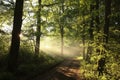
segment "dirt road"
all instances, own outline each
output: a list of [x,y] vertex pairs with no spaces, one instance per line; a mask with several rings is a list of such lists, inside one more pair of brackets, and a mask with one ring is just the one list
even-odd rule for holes
[[70,59],[66,59],[64,62],[53,69],[50,69],[52,70],[45,72],[47,73],[43,73],[43,74],[38,76],[33,79],[30,80],[83,80],[81,79],[80,78],[80,68],[79,70],[80,64],[80,60],[79,60],[72,58],[68,58]]

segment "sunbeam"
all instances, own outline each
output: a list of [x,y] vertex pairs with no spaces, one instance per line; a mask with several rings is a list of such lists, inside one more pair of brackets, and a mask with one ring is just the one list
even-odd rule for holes
[[[41,44],[41,50],[46,53],[50,55],[54,55],[53,56],[57,55],[61,55],[61,49],[60,40],[49,38],[51,37],[44,37],[46,38],[42,39]],[[82,49],[79,47],[70,46],[68,47],[64,46],[63,49],[64,47],[63,56],[68,56],[73,57],[71,56],[81,55],[81,53],[80,53]]]

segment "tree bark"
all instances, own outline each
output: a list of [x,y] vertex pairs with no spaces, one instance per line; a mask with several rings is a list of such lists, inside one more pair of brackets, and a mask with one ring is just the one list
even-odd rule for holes
[[93,31],[94,25],[93,20],[94,22],[94,16],[93,18],[94,14],[93,16],[94,5],[90,5],[91,18],[90,22],[91,20],[90,25],[89,31],[90,35],[90,39],[92,42],[93,38]]
[[100,26],[99,14],[99,5],[100,1],[98,0],[96,0],[96,11],[97,11],[96,15],[97,13],[96,18],[96,30],[98,34],[100,32],[100,28],[99,24]]
[[14,13],[14,18],[13,27],[12,36],[12,40],[9,54],[8,63],[8,69],[9,71],[13,71],[16,70],[17,66],[17,61],[19,53],[20,40],[20,36],[19,36],[21,31],[22,21],[23,10],[23,6],[24,0],[16,0],[16,3]]
[[61,55],[63,55],[63,51],[64,41],[64,36],[63,38],[64,34],[63,25],[61,25],[61,30],[60,28],[61,32]]
[[[94,5],[91,4],[90,7],[91,18],[90,22],[89,33],[90,38],[89,36],[90,40],[91,41],[87,44],[92,44],[94,36],[93,34],[94,22],[94,14],[93,16]],[[90,62],[90,57],[92,53],[92,46],[88,45],[87,53],[86,58],[87,61]]]
[[[106,44],[108,44],[109,30],[110,25],[110,21],[111,7],[111,0],[105,0],[105,20],[104,31],[105,37],[105,41],[102,42],[107,43],[103,45],[103,46],[105,49],[106,51],[107,49],[107,45]],[[104,68],[105,62],[105,58],[100,58],[98,61],[98,68],[99,76],[102,75],[103,75]],[[104,51],[100,54],[106,54],[106,52]]]
[[[61,55],[63,56],[64,47],[63,49],[64,43],[64,21],[62,21],[65,19],[61,19],[63,20],[60,20],[61,21],[59,22],[63,24],[60,24],[60,30],[61,38]],[[63,15],[64,12],[64,1],[62,1],[62,4],[61,9]],[[63,17],[62,16],[62,18],[63,18]]]
[[86,58],[85,53],[85,25],[83,25],[82,37],[83,49],[83,59],[85,59]]
[[105,43],[108,43],[109,32],[110,20],[111,8],[111,0],[105,0],[105,22],[104,29],[105,39]]
[[35,51],[35,55],[38,55],[40,50],[40,42],[41,30],[41,13],[40,15],[41,9],[41,0],[38,0],[39,6],[38,5],[37,18],[37,28],[36,32],[37,30],[36,36],[36,40]]

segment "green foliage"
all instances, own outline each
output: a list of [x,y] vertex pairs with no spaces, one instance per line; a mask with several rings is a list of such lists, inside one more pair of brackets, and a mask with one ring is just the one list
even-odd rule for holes
[[[80,64],[83,66],[79,69],[82,69],[82,74],[84,74],[85,78],[89,80],[93,79],[96,80],[118,80],[120,77],[120,65],[119,60],[120,62],[119,49],[120,45],[115,43],[117,42],[115,40],[114,42],[107,44],[103,43],[104,37],[105,36],[101,33],[100,35],[100,33],[94,36],[94,42],[93,42],[90,44],[88,45],[91,46],[93,48],[92,53],[90,56],[90,60],[89,62],[85,61],[84,61]],[[105,65],[103,75],[99,76],[98,75],[98,60],[102,58],[105,58]]]
[[[37,57],[32,53],[29,52],[24,49],[23,51],[22,49],[23,54],[22,52],[19,59],[19,64],[20,62],[17,72],[17,76],[25,77],[29,77],[28,78],[32,76],[34,76],[48,69],[58,63],[60,60],[57,59],[52,57],[53,56],[49,56],[43,52],[41,52],[41,54]],[[24,50],[25,52],[26,53],[23,52]]]
[[8,35],[0,35],[0,55],[2,55],[7,53],[9,48],[9,41],[10,39]]
[[[18,60],[18,67],[16,71],[16,72],[13,73],[7,72],[7,65],[8,49],[8,45],[9,47],[8,43],[5,42],[10,39],[6,38],[6,36],[1,36],[0,43],[1,41],[0,50],[1,48],[0,61],[0,80],[18,80],[15,78],[25,78],[23,77],[27,78],[32,77],[43,72],[57,64],[61,61],[62,61],[62,59],[50,56],[43,52],[41,52],[41,54],[37,57],[36,57],[32,48],[33,48],[33,43],[29,42],[30,41],[22,42],[21,40],[21,45],[20,49],[19,53],[20,52]],[[31,45],[32,43],[32,47]]]
[[[10,45],[9,41],[10,39],[8,35],[0,35],[0,73],[1,73],[1,75],[2,75],[2,73],[1,72],[4,72],[5,69],[6,69],[7,66],[7,57],[9,56],[7,54],[8,54],[9,46]],[[7,75],[7,73],[3,73],[3,76],[6,76]],[[2,78],[2,76],[0,76]],[[8,75],[9,75],[9,74]],[[2,79],[1,80],[2,80]]]
[[[41,39],[42,41],[42,37],[46,36],[50,36],[51,39],[53,35],[56,40],[59,40],[56,44],[60,46],[59,44],[60,40],[60,25],[64,27],[63,35],[64,39],[64,46],[67,47],[71,46],[78,47],[84,40],[84,47],[90,47],[91,51],[91,54],[87,54],[87,59],[89,56],[89,61],[81,61],[81,73],[84,74],[85,78],[88,80],[118,80],[120,77],[120,54],[120,23],[120,13],[119,6],[120,0],[112,0],[111,10],[112,8],[111,14],[109,17],[111,18],[110,22],[109,35],[109,42],[108,44],[104,43],[106,34],[105,36],[103,29],[105,22],[104,18],[105,8],[104,2],[103,0],[99,0],[99,8],[100,9],[96,10],[96,4],[95,0],[51,0],[45,1],[47,0],[42,0],[41,19],[41,33],[36,33],[36,13],[38,5],[38,4],[37,0],[31,0],[29,1],[25,1],[24,10],[23,21],[23,25],[22,32],[24,37],[21,37],[21,41],[20,52],[18,62],[19,66],[17,71],[16,74],[18,76],[28,76],[35,75],[40,72],[57,63],[60,61],[58,58],[49,56],[42,52],[41,53],[38,57],[34,56],[34,45],[35,39],[34,37],[39,34],[42,34]],[[5,80],[2,78],[8,76],[8,78],[12,80],[13,74],[5,72],[3,72],[5,69],[7,65],[7,58],[9,49],[10,39],[8,35],[2,35],[0,33],[0,73],[0,80]],[[7,2],[8,0],[3,0],[2,2],[1,0],[0,11],[0,28],[2,27],[7,28],[2,24],[11,26],[11,19],[13,16],[13,11],[14,7],[11,3]],[[97,70],[98,64],[98,60],[103,57],[107,59],[106,60],[105,68],[103,76],[98,76],[98,72]],[[90,36],[89,32],[90,30],[89,29],[91,21],[91,15],[94,19],[93,20],[93,36],[94,38],[92,42],[89,37]],[[92,12],[90,12],[90,5],[94,5],[94,8]],[[99,25],[96,21],[96,16],[99,16]],[[97,30],[97,26],[99,26],[99,33],[95,30]],[[10,4],[5,4],[5,2],[9,3]],[[62,11],[62,8],[64,8],[64,11]]]

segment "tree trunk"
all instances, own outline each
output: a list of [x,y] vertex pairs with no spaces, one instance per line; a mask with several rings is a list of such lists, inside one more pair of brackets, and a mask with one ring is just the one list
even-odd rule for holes
[[12,36],[12,40],[9,54],[8,63],[8,70],[11,71],[15,71],[17,67],[17,61],[19,53],[20,40],[20,36],[19,36],[21,31],[22,21],[23,8],[23,4],[24,0],[16,0],[16,3],[14,13],[14,18],[13,27]]
[[83,49],[83,59],[85,59],[85,25],[83,25],[82,37]]
[[96,0],[96,11],[97,11],[96,15],[97,13],[96,18],[96,30],[98,34],[100,32],[100,28],[99,24],[100,26],[99,14],[99,5],[100,1],[98,0]]
[[[105,49],[106,51],[107,49],[107,45],[106,44],[108,44],[109,31],[110,21],[111,7],[111,0],[105,0],[105,22],[104,29],[105,39],[104,43],[107,43],[103,45],[103,46]],[[102,58],[98,60],[98,68],[99,76],[102,75],[103,75],[104,68],[105,62],[105,58]],[[103,50],[102,54],[106,54],[106,52],[104,51]]]
[[105,43],[108,43],[109,32],[110,20],[111,8],[111,0],[105,0],[105,22],[104,29],[105,39]]
[[[90,42],[87,44],[92,44],[94,35],[93,34],[94,22],[94,14],[93,16],[94,5],[90,5],[90,10],[91,16],[90,25],[89,32],[90,36],[89,39],[90,37]],[[90,62],[90,57],[92,53],[92,46],[88,45],[87,53],[86,58],[87,61]]]
[[40,46],[40,42],[41,30],[41,13],[40,15],[41,9],[41,0],[38,0],[39,6],[38,5],[37,18],[37,28],[36,32],[37,30],[36,35],[36,40],[35,51],[35,55],[38,55],[39,54]]
[[[59,21],[61,22],[59,23],[63,23],[61,24],[60,25],[60,30],[61,34],[60,32],[61,36],[61,55],[63,56],[64,47],[63,49],[64,43],[64,21],[62,21],[65,19],[63,19]],[[64,4],[63,6],[64,2],[65,1],[62,1],[62,6],[61,7],[62,15],[64,12]],[[62,18],[63,18],[63,17],[62,16]]]
[[94,5],[90,5],[91,18],[90,22],[91,20],[90,25],[89,31],[90,35],[90,39],[92,42],[93,38],[93,31],[94,25],[93,27],[94,22],[93,24],[94,18],[93,16],[95,15],[93,15]]
[[63,29],[63,25],[61,25],[61,55],[63,55],[63,51],[64,41],[64,36],[63,38],[64,34]]

